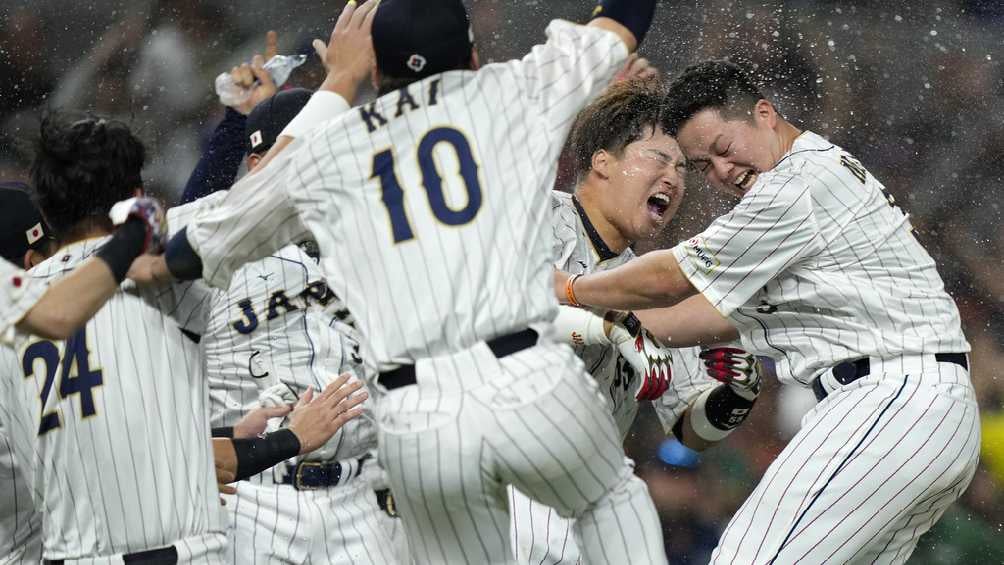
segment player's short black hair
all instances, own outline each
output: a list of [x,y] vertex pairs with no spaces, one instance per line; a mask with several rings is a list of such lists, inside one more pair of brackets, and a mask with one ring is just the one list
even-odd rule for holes
[[591,170],[593,154],[604,149],[620,158],[628,144],[640,139],[659,124],[665,92],[661,82],[655,79],[633,79],[612,84],[602,95],[591,103],[579,113],[570,136],[570,146],[573,157],[576,176],[580,180]]
[[669,135],[676,136],[684,123],[698,113],[709,108],[719,110],[724,117],[732,119],[742,118],[751,119],[754,106],[758,101],[765,98],[748,74],[735,64],[721,60],[709,60],[688,67],[670,84],[665,100],[662,121],[663,130]]
[[141,170],[145,160],[145,147],[124,122],[86,115],[52,112],[43,117],[31,167],[31,176],[38,204],[44,217],[60,238],[64,238],[85,220],[109,227],[108,211],[114,203],[132,196],[135,189],[142,187]]

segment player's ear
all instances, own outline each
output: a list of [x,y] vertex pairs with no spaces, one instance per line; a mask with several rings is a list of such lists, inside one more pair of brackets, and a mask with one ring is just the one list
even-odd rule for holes
[[257,153],[253,153],[248,155],[247,159],[248,163],[248,170],[251,171],[255,170],[263,157]]
[[23,260],[24,269],[27,270],[33,268],[47,259],[47,256],[40,252],[34,249],[28,249],[25,254]]
[[762,123],[771,129],[774,129],[777,124],[778,115],[772,103],[764,99],[760,99],[754,106],[753,117],[755,122]]
[[143,188],[142,187],[138,187],[134,189],[133,194],[134,197],[140,197],[144,196],[145,192]]
[[470,70],[478,70],[480,67],[480,60],[478,52],[476,48],[472,46],[470,65]]
[[611,158],[611,154],[604,149],[600,149],[592,154],[591,165],[591,169],[603,178],[609,178],[609,170]]

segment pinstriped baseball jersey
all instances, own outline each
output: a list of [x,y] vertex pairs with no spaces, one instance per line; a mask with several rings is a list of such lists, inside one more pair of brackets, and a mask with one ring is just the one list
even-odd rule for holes
[[[0,424],[0,563],[17,548],[21,547],[41,534],[41,516],[36,512],[27,482],[27,478],[15,460],[13,447],[5,429]],[[11,349],[0,347],[0,366],[5,367],[17,362]],[[5,415],[7,408],[0,401],[0,421],[8,419]]]
[[30,277],[26,277],[23,271],[5,260],[0,259],[0,345],[12,342],[16,323],[34,306],[45,290],[45,286],[34,281]]
[[[342,309],[341,303],[327,287],[317,262],[296,245],[288,245],[269,257],[245,265],[236,271],[227,290],[212,289],[206,330],[201,339],[210,388],[211,422],[213,426],[232,426],[251,410],[259,407],[259,393],[278,383],[285,384],[298,397],[310,386],[319,391],[342,372],[347,371],[363,376],[359,364],[351,356],[356,348],[354,340],[341,332],[329,311]],[[326,446],[309,454],[308,459],[343,459],[359,457],[375,447],[375,432],[370,418],[358,418],[349,422],[331,438]],[[175,232],[188,224],[199,208],[225,198],[225,193],[220,192],[186,205],[171,208],[167,212],[170,229]]]
[[[630,247],[618,254],[608,248],[575,198],[567,193],[555,191],[552,195],[555,267],[570,273],[585,273],[602,271],[619,266],[635,257]],[[591,345],[573,347],[584,363],[588,372],[595,378],[607,398],[622,437],[627,434],[638,412],[638,404],[631,393],[637,374],[612,345]],[[668,391],[653,404],[666,429],[670,430],[695,397],[708,388],[718,386],[718,382],[707,376],[698,357],[700,347],[673,350],[671,383]]]
[[[199,556],[206,562],[223,547],[224,540],[209,439],[208,390],[198,346],[182,333],[182,328],[200,334],[204,329],[208,290],[195,283],[139,290],[125,286],[80,330],[67,341],[51,341],[18,335],[13,348],[16,356],[2,373],[6,412],[4,421],[42,517],[45,558],[57,559],[136,552],[175,544],[181,554]],[[71,244],[29,273],[41,283],[55,280],[92,255],[107,238],[98,238]]]
[[886,358],[906,354],[970,351],[962,331],[957,307],[945,289],[934,262],[912,234],[908,217],[896,206],[883,187],[854,157],[816,134],[805,131],[774,169],[763,173],[731,212],[717,219],[703,233],[673,248],[684,273],[703,295],[737,326],[745,349],[777,360],[777,373],[782,382],[808,384],[814,376],[843,360],[864,357]]
[[453,71],[433,76],[386,95],[320,126],[304,141],[299,140],[262,171],[237,184],[222,204],[200,215],[187,232],[193,247],[202,257],[205,277],[215,286],[225,286],[238,265],[266,255],[309,229],[320,244],[323,270],[333,291],[347,303],[382,368],[467,348],[482,340],[553,320],[557,308],[551,287],[549,194],[561,145],[579,109],[605,86],[628,55],[624,44],[613,32],[555,20],[547,29],[549,40],[521,60],[488,65],[477,71]]

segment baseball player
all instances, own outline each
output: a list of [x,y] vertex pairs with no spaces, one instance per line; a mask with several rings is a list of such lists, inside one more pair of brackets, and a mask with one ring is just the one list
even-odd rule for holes
[[[665,561],[655,508],[624,454],[615,425],[596,386],[570,348],[551,339],[556,304],[550,292],[549,196],[557,155],[576,112],[606,85],[649,28],[655,2],[604,1],[588,26],[556,21],[548,27],[548,40],[521,60],[479,67],[466,12],[460,2],[443,2],[433,11],[421,2],[389,0],[347,6],[336,26],[332,43],[347,41],[357,49],[335,49],[325,86],[349,100],[358,83],[375,72],[380,98],[319,126],[307,139],[294,139],[265,158],[268,164],[236,185],[218,206],[201,214],[169,246],[164,260],[151,261],[137,277],[144,282],[168,276],[187,278],[203,276],[215,286],[225,286],[239,265],[267,255],[309,231],[317,238],[327,282],[353,313],[380,372],[376,385],[379,447],[417,563],[496,563],[511,560],[505,487],[510,483],[576,521],[576,536],[584,557],[620,563],[660,563]],[[314,96],[296,120],[320,110],[328,97]],[[370,25],[376,60],[358,45],[370,45]],[[611,533],[601,538],[587,533],[596,529]]]
[[[42,517],[43,555],[46,562],[117,562],[143,558],[152,563],[219,563],[225,537],[215,486],[208,417],[208,393],[198,347],[181,329],[202,333],[204,324],[200,319],[208,297],[197,285],[185,284],[138,290],[126,288],[115,293],[90,321],[64,341],[16,334],[11,352],[15,359],[3,371],[4,425]],[[29,276],[41,282],[55,281],[97,253],[106,255],[112,224],[107,215],[111,204],[140,191],[144,149],[123,123],[93,118],[75,121],[56,115],[44,118],[33,171],[33,183],[42,212],[59,237],[58,253],[32,269]],[[115,254],[109,263],[118,282],[123,279],[130,262]],[[146,214],[140,202],[132,201],[125,213]]]
[[[728,525],[711,560],[716,563],[903,563],[921,537],[968,485],[976,469],[980,434],[978,410],[968,373],[968,344],[961,330],[958,310],[944,288],[932,259],[913,236],[908,218],[882,186],[853,155],[810,131],[804,131],[782,118],[743,72],[730,63],[711,61],[689,68],[670,86],[663,128],[676,137],[686,158],[715,186],[741,198],[732,211],[714,221],[704,232],[669,250],[650,253],[619,268],[574,279],[560,274],[555,281],[567,301],[621,309],[681,305],[659,313],[663,326],[655,330],[685,342],[735,327],[746,349],[775,358],[781,382],[811,387],[820,403],[804,417],[801,431],[790,441]],[[724,419],[720,406],[709,406],[709,419]]]
[[[361,375],[362,365],[353,359],[356,347],[350,336],[336,329],[327,310],[339,309],[337,300],[324,281],[316,261],[297,245],[290,245],[261,260],[249,263],[235,272],[226,291],[214,291],[210,301],[208,326],[201,339],[210,384],[211,420],[214,429],[230,428],[235,436],[241,435],[239,421],[260,407],[279,411],[311,387],[320,390],[332,376],[347,371]],[[294,563],[397,563],[397,557],[389,551],[391,540],[382,524],[384,514],[370,485],[363,477],[364,467],[375,464],[371,452],[377,445],[372,419],[362,418],[351,421],[324,447],[299,460],[284,464],[237,484],[235,496],[227,499],[232,538],[230,562],[239,563],[271,562]],[[231,146],[248,153],[248,170],[253,171],[281,132],[310,99],[311,91],[291,88],[263,101],[246,117],[245,134],[236,134],[243,144],[235,143],[221,126],[205,154],[218,164],[201,164],[197,169],[211,172],[214,183],[232,181],[238,171]],[[172,231],[184,227],[199,208],[226,196],[220,192],[167,211]],[[189,188],[205,183],[189,182]]]
[[[578,181],[574,195],[556,191],[552,194],[555,267],[575,274],[611,269],[634,258],[630,244],[656,236],[674,216],[684,196],[684,160],[676,142],[662,131],[659,122],[665,92],[658,81],[633,79],[616,83],[580,113],[569,139]],[[667,434],[671,433],[691,448],[702,449],[726,436],[733,428],[710,434],[695,424],[694,412],[704,412],[706,399],[725,386],[748,398],[750,406],[736,414],[735,427],[745,419],[759,391],[759,374],[752,370],[756,366],[746,353],[729,347],[709,350],[703,357],[751,368],[748,377],[725,385],[716,381],[726,379],[719,366],[710,366],[706,375],[698,347],[672,350],[663,349],[635,326],[631,331],[589,311],[561,305],[556,323],[559,337],[570,342],[605,395],[623,440],[637,415],[639,401],[651,400]],[[513,524],[513,543],[518,563],[578,563],[579,555],[569,520],[513,489],[510,502]],[[668,383],[658,382],[662,375],[668,376]]]

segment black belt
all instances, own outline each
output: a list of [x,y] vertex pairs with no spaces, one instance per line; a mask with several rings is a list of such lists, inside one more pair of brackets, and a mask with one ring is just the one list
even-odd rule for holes
[[301,461],[292,466],[287,474],[283,479],[283,484],[293,485],[296,490],[314,490],[338,486],[343,481],[356,477],[361,474],[364,463],[371,458],[370,453],[357,459],[358,465],[354,472],[350,464],[344,465],[340,462]]
[[[864,358],[853,361],[846,361],[834,366],[830,370],[836,381],[842,385],[846,385],[870,374],[870,362],[868,358]],[[937,362],[947,362],[956,364],[968,370],[967,354],[963,353],[938,353],[934,355]],[[818,402],[823,400],[828,394],[819,376],[811,382],[812,389]]]
[[[138,565],[174,565],[178,563],[178,554],[175,546],[157,549],[127,554],[122,555],[122,559],[126,563]],[[63,565],[65,560],[43,560],[44,565]]]
[[[527,329],[515,333],[502,336],[485,342],[497,358],[502,358],[536,345],[539,336],[537,332],[531,329]],[[416,374],[414,365],[408,364],[379,374],[378,383],[387,389],[391,390],[405,386],[416,384]]]

